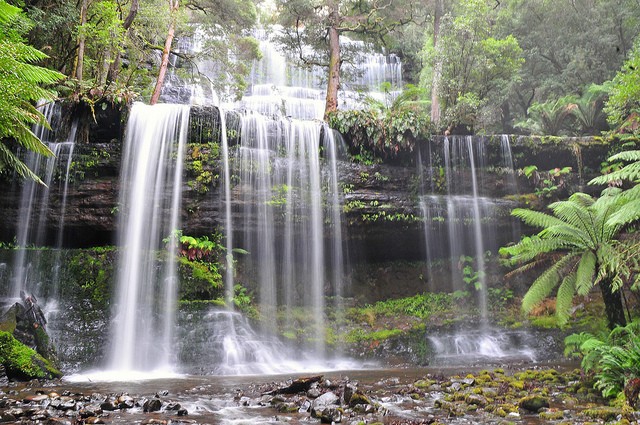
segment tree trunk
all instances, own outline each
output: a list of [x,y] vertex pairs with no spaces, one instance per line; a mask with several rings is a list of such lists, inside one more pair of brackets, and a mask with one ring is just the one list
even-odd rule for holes
[[[125,37],[129,35],[131,26],[138,12],[139,8],[139,0],[132,0],[130,9],[128,14],[123,23],[123,28],[125,31]],[[107,74],[107,81],[116,81],[119,73],[121,60],[121,50],[118,50],[115,54],[114,60],[112,62],[109,67],[109,70]]]
[[175,15],[179,7],[179,0],[170,0],[170,7],[171,19],[162,55],[160,68],[155,87],[151,98],[150,103],[152,105],[157,103],[163,86],[168,66],[170,53],[173,40],[175,33],[176,19]]
[[337,110],[338,106],[338,92],[340,80],[340,68],[341,64],[339,38],[339,32],[336,26],[338,16],[336,11],[331,12],[330,21],[331,23],[328,31],[329,35],[329,49],[330,53],[329,62],[329,72],[325,107],[324,120],[327,121],[329,113]]
[[[83,67],[85,47],[86,41],[86,37],[83,32],[80,28],[78,38],[78,46],[76,60],[76,65],[74,75],[81,82],[83,78]],[[87,23],[87,13],[89,0],[82,0],[80,14],[80,27]]]
[[611,291],[611,283],[608,279],[600,282],[599,284],[603,299],[609,328],[612,329],[618,326],[625,326],[627,323],[622,302],[621,294],[622,288],[615,292]]
[[[434,65],[431,92],[431,121],[437,128],[439,124],[441,116],[441,112],[439,98],[439,87],[441,79],[442,69],[442,62],[436,52],[436,62]],[[440,25],[441,17],[443,13],[444,5],[444,0],[435,0],[434,9],[434,49],[437,53],[439,39]]]

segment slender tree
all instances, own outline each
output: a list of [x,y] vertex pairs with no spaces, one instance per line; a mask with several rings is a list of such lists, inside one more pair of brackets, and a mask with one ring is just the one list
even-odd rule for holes
[[338,92],[340,85],[342,64],[346,59],[339,39],[344,34],[355,34],[359,37],[383,42],[386,36],[397,28],[415,20],[421,15],[420,2],[411,0],[403,1],[401,8],[391,0],[366,0],[358,1],[336,0],[325,0],[315,3],[305,0],[280,0],[278,4],[281,22],[284,27],[282,41],[288,52],[295,52],[300,63],[307,66],[319,66],[327,69],[327,88],[324,117],[326,121],[328,114],[338,109]]
[[176,28],[177,14],[180,4],[180,0],[169,0],[169,10],[171,17],[162,55],[160,67],[154,90],[150,102],[151,105],[155,104],[159,99],[161,93],[169,63],[169,56],[175,33]]

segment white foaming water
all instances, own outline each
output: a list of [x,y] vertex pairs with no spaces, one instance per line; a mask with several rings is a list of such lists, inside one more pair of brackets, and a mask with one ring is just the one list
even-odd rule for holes
[[[180,227],[178,214],[180,205],[184,146],[188,129],[189,107],[182,105],[156,105],[152,106],[136,103],[131,110],[124,147],[121,178],[120,209],[118,232],[119,251],[117,286],[109,363],[109,370],[121,372],[171,370],[172,362],[172,337],[175,324],[176,288],[175,238],[172,232]],[[170,238],[168,246],[170,254],[166,256],[163,270],[158,271],[154,264],[158,253],[165,249],[163,240],[166,236]]]
[[534,349],[532,348],[535,338],[525,332],[493,329],[486,328],[477,330],[461,331],[439,336],[432,335],[427,338],[434,352],[434,365],[453,365],[474,363],[479,364],[508,360],[535,361],[536,357]]

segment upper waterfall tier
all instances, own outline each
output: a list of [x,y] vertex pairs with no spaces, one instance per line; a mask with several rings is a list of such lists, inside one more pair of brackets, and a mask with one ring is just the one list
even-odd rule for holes
[[[259,41],[261,60],[254,61],[248,80],[248,88],[240,100],[227,103],[223,100],[229,97],[229,93],[215,93],[208,81],[215,80],[218,70],[214,63],[206,58],[199,58],[198,71],[206,77],[202,84],[187,84],[175,75],[170,76],[163,91],[163,98],[167,103],[218,104],[222,103],[226,109],[237,109],[253,111],[271,117],[288,117],[308,120],[322,119],[325,105],[326,68],[317,66],[301,66],[294,55],[285,53],[286,49],[276,41],[278,27],[269,35],[265,30],[257,31],[253,34]],[[402,63],[396,55],[382,53],[364,42],[341,37],[341,45],[351,53],[351,58],[343,64],[341,71],[341,87],[339,93],[339,107],[346,109],[358,109],[363,107],[367,97],[383,103],[388,103],[397,95],[402,86]],[[193,39],[183,40],[180,44],[178,50],[197,54],[201,52],[205,39],[202,32],[197,31]]]

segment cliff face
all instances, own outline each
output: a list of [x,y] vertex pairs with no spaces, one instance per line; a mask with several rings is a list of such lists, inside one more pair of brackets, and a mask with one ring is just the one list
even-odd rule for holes
[[[418,260],[425,257],[425,227],[420,202],[427,195],[432,202],[439,202],[452,188],[447,186],[444,150],[445,138],[437,137],[419,146],[408,163],[398,164],[391,160],[368,164],[340,161],[338,167],[341,195],[343,199],[343,218],[345,245],[354,261]],[[62,165],[49,189],[49,198],[43,230],[45,244],[53,245],[63,221],[63,245],[70,248],[114,244],[117,225],[120,160],[125,118],[120,110],[96,108],[96,122],[87,111],[74,107],[66,109],[68,116],[84,117],[70,167],[66,207],[62,209],[63,192]],[[481,184],[478,196],[495,201],[504,212],[497,215],[507,216],[510,209],[517,205],[541,205],[574,190],[597,190],[584,185],[597,173],[610,148],[603,140],[589,139],[510,137],[513,164],[516,169],[529,168],[529,174],[514,175],[506,171],[502,162],[501,141],[500,136],[483,138],[485,163],[475,177]],[[217,142],[219,135],[216,108],[193,108],[192,112],[183,197],[182,221],[184,234],[205,235],[221,228],[223,221],[221,206],[221,161]],[[17,233],[17,224],[21,215],[20,200],[23,183],[14,180],[1,182],[3,188],[0,192],[0,241],[11,241]],[[473,179],[469,168],[453,168],[458,182],[455,191],[470,194]],[[497,223],[499,244],[509,241],[512,233],[501,230],[511,222]],[[233,209],[234,222],[254,227],[255,222],[246,217],[240,220],[237,204]],[[235,135],[228,132],[232,144],[236,142]]]

